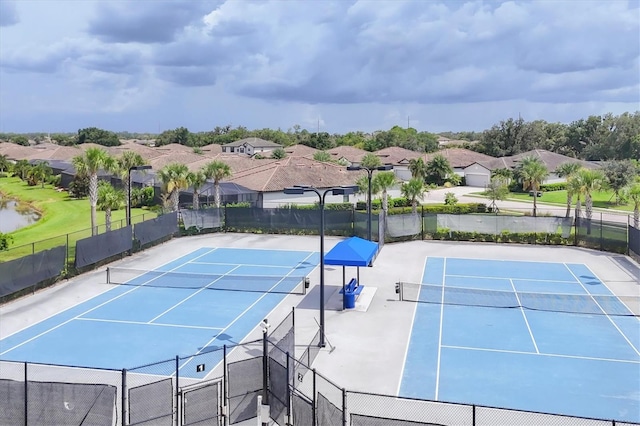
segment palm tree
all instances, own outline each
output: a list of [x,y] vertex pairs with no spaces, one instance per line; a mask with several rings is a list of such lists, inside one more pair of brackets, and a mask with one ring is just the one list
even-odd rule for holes
[[130,169],[133,167],[145,165],[145,161],[140,154],[133,151],[125,151],[117,160],[117,168],[116,173],[122,183],[124,188],[126,207],[125,211],[126,223],[131,223],[130,212],[130,205],[129,207],[131,190],[130,185]]
[[491,172],[491,178],[496,178],[502,180],[504,184],[508,186],[513,178],[513,171],[507,168],[498,168],[500,169],[496,169]]
[[[579,163],[573,162],[566,162],[559,165],[554,172],[558,177],[567,179],[567,181],[573,176],[574,176],[581,167]],[[566,218],[570,218],[571,205],[574,192],[570,190],[570,186],[568,183],[566,188],[567,192],[567,199]]]
[[580,194],[584,195],[585,203],[585,217],[587,220],[587,234],[591,234],[591,224],[593,205],[592,194],[602,189],[606,179],[604,175],[601,171],[582,168],[577,172],[575,176],[577,188]]
[[634,206],[633,216],[634,220],[634,226],[636,229],[640,229],[640,178],[635,178],[637,179],[627,187],[624,192],[625,196],[629,198],[633,202]]
[[383,197],[382,204],[382,208],[386,216],[388,209],[388,190],[394,186],[397,182],[396,177],[394,172],[384,172],[384,171],[376,174],[373,179],[372,187],[377,186],[382,193]]
[[[367,196],[366,202],[368,207],[370,204],[368,199],[369,189],[369,181],[368,176],[369,175],[365,174],[356,180],[356,184],[358,187],[358,193],[363,194]],[[371,192],[372,198],[380,192],[380,188],[374,178],[371,181]]]
[[8,159],[8,155],[0,154],[0,175],[4,174],[4,172],[8,171],[10,167],[11,163]]
[[410,159],[408,168],[411,174],[412,178],[421,178],[424,182],[425,176],[425,163],[421,157],[418,158]]
[[98,231],[96,217],[96,210],[98,195],[98,172],[100,169],[111,170],[116,170],[116,161],[106,151],[100,148],[88,148],[82,155],[74,157],[72,161],[77,173],[85,173],[89,178],[89,198],[91,209],[91,221],[92,235],[97,235]]
[[43,189],[47,178],[51,173],[51,169],[46,161],[39,161],[28,170],[27,175],[29,182],[29,186],[34,186],[41,183]]
[[98,186],[98,196],[97,205],[99,209],[105,211],[105,221],[106,231],[111,231],[111,211],[121,208],[127,198],[124,191],[116,189],[109,183],[102,181]]
[[417,199],[422,200],[424,196],[424,181],[420,178],[413,178],[407,182],[403,183],[401,187],[401,192],[405,198],[407,198],[411,202],[413,214],[417,214]]
[[326,151],[318,151],[314,153],[313,158],[315,161],[324,162],[330,162],[332,161],[331,154]]
[[204,166],[203,171],[207,179],[211,179],[214,181],[215,195],[215,201],[216,207],[220,207],[221,202],[220,193],[220,181],[232,175],[231,167],[225,163],[221,161],[216,160],[209,163]]
[[167,193],[171,208],[171,211],[178,211],[179,197],[180,191],[189,187],[188,175],[189,171],[186,165],[179,163],[171,163],[162,168],[158,173],[159,178],[163,184],[163,192]]
[[527,190],[528,189],[533,192],[533,216],[536,217],[537,213],[537,197],[540,186],[549,174],[546,166],[536,157],[526,157],[522,159],[519,173],[523,183],[523,189]]
[[381,161],[379,157],[372,153],[366,153],[362,158],[360,162],[360,166],[367,169],[372,170],[382,165]]
[[189,184],[193,189],[193,197],[192,206],[193,210],[199,210],[199,198],[200,194],[199,189],[206,183],[207,179],[203,171],[201,170],[194,172],[190,172],[187,177]]
[[576,174],[572,174],[567,180],[567,184],[566,188],[567,192],[572,194],[572,198],[575,194],[576,198],[576,201],[574,217],[575,217],[576,225],[580,225],[579,224],[581,213],[581,197],[580,182]]
[[30,163],[26,160],[22,159],[24,160],[19,160],[13,165],[12,170],[13,176],[19,176],[21,180],[25,180],[29,171],[31,167]]
[[440,154],[436,154],[425,166],[425,176],[429,183],[432,179],[438,186],[443,185],[447,178],[454,174],[453,168],[451,167],[450,163],[444,156]]

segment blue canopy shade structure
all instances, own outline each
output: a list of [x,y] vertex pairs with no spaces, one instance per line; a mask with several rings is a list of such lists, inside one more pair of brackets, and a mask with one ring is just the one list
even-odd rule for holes
[[363,267],[372,266],[373,260],[377,254],[378,248],[378,244],[358,237],[351,237],[336,244],[330,251],[325,254],[324,261],[325,265],[334,265]]

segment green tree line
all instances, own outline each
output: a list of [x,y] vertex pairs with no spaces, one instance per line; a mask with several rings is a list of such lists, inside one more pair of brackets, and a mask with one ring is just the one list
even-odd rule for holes
[[[640,111],[633,113],[595,115],[568,123],[550,123],[543,120],[526,121],[522,118],[504,120],[481,132],[445,132],[440,135],[453,139],[460,140],[463,147],[496,157],[514,155],[534,149],[542,149],[585,160],[619,160],[640,158]],[[179,144],[196,148],[212,144],[224,144],[245,138],[256,137],[286,146],[302,144],[324,151],[338,146],[352,146],[372,152],[385,148],[396,146],[420,152],[435,152],[438,148],[438,134],[395,126],[390,129],[368,133],[357,131],[343,134],[309,131],[296,125],[286,131],[279,129],[249,129],[242,126],[234,127],[228,126],[217,126],[211,131],[191,132],[186,126],[164,131],[157,135],[146,133],[112,132],[93,127],[78,130],[76,134],[55,133],[50,135],[41,133],[19,134],[0,133],[0,139],[24,145],[30,140],[41,142],[50,138],[53,142],[63,145],[72,145],[91,142],[105,146],[119,145],[119,139],[155,139],[156,145]]]

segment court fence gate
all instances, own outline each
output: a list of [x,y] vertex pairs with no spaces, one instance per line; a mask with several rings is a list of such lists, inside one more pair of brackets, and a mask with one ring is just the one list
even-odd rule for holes
[[[224,426],[238,424],[255,419],[271,425],[288,426],[422,426],[454,425],[459,426],[538,425],[542,424],[564,426],[630,426],[639,424],[496,408],[474,405],[423,400],[346,390],[310,367],[319,352],[319,334],[306,346],[295,346],[295,310],[290,313],[269,335],[265,326],[262,339],[239,344],[206,347],[196,354],[129,369],[117,370],[5,361],[0,361],[0,424],[23,426],[50,425],[135,426]],[[260,417],[264,410],[257,405],[260,400],[269,407],[268,418]],[[299,357],[295,354],[304,348]]]

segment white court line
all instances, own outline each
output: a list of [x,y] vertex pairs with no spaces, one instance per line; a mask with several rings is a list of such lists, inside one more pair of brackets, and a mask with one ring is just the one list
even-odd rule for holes
[[221,279],[225,276],[237,269],[242,265],[236,265],[236,267],[234,268],[210,282],[205,286],[196,291],[164,311],[155,317],[149,320],[148,324],[150,324],[172,310],[185,302],[201,292],[207,289],[209,285],[213,284]]
[[531,329],[526,316],[524,309],[520,300],[519,296],[512,279],[509,279],[518,304],[527,328],[535,349],[537,354],[539,354],[539,350]]
[[440,325],[438,347],[437,363],[436,372],[436,376],[435,393],[434,400],[438,401],[441,359],[442,349],[442,342],[443,322],[445,302],[445,292],[446,270],[446,262],[447,258],[445,257],[443,261],[442,291],[441,306],[440,321]]
[[[180,370],[189,363],[205,349],[210,345],[222,334],[250,310],[267,295],[272,293],[266,292],[259,297],[256,301],[249,306],[232,321],[224,328],[223,328],[219,334],[215,336],[202,346],[202,349],[198,350],[196,353],[191,356],[177,368]],[[269,291],[273,289],[279,285],[282,281],[294,271],[296,267],[304,262],[311,257],[314,253],[313,252],[310,254],[296,265],[289,274],[286,275],[272,287]]]
[[[298,266],[297,263],[295,266],[289,265],[273,265],[253,264],[241,264],[241,266],[257,267],[264,268],[271,268],[290,269],[294,268]],[[237,266],[239,263],[209,262],[189,262],[193,264],[208,265],[212,265],[233,266]]]
[[223,330],[219,327],[195,326],[191,325],[182,325],[166,323],[152,323],[136,321],[118,320],[108,319],[88,318],[84,317],[82,318],[77,318],[77,320],[86,321],[90,321],[112,323],[116,323],[136,325],[146,325],[167,327],[186,328],[196,329],[217,330]]
[[[576,279],[587,293],[600,309],[606,317],[611,323],[618,331],[624,339],[635,352],[640,356],[640,351],[632,343],[607,313],[597,301],[594,297],[587,289],[584,285],[574,273],[567,265],[566,263],[562,263],[567,269]],[[603,281],[598,279],[601,283]],[[616,295],[612,293],[614,297]]]
[[[412,336],[415,325],[415,319],[417,311],[418,303],[415,303],[414,310],[412,317],[411,328],[405,349],[405,353],[400,372],[401,372],[398,385],[396,394],[400,396],[400,393],[406,362],[408,355]],[[421,284],[424,280],[424,275],[426,271],[426,267],[428,259],[428,255],[424,260],[423,270],[421,278]]]
[[442,347],[453,349],[458,349],[475,351],[496,352],[500,353],[517,354],[531,355],[548,357],[552,357],[574,359],[588,360],[623,363],[634,364],[640,365],[640,361],[604,358],[581,356],[559,354],[547,353],[537,353],[522,351],[507,350],[484,348],[469,347],[450,345],[445,345]]
[[[116,296],[84,312],[61,323],[42,332],[37,335],[14,346],[0,353],[0,355],[3,355],[50,332],[74,320],[79,318],[84,315],[97,309],[119,298],[136,290],[141,287],[145,284],[154,280],[160,276],[157,276],[138,286],[136,286],[127,291]],[[165,274],[181,267],[186,263],[183,263],[178,266],[174,268],[169,271],[165,272]],[[217,249],[214,248],[204,253],[196,258],[203,256]],[[175,261],[175,259],[162,265],[163,266],[170,263]]]
[[[568,283],[575,284],[575,281],[559,280],[536,279],[524,278],[495,277],[485,276],[463,275],[453,274],[449,274],[446,276],[451,277],[472,278],[479,279],[502,280],[512,280],[525,281],[540,282],[563,283]],[[547,263],[553,263],[552,261]]]

